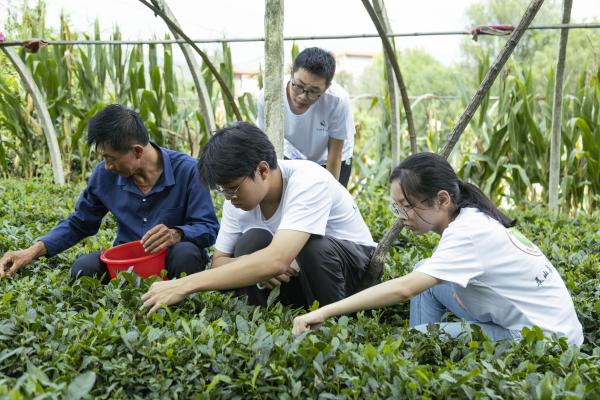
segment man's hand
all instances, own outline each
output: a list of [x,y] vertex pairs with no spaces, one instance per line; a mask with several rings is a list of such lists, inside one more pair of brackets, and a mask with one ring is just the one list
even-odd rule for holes
[[293,333],[296,337],[301,334],[310,330],[314,330],[319,329],[326,319],[318,309],[314,311],[309,313],[301,316],[296,317],[293,322]]
[[291,276],[297,276],[299,272],[299,268],[295,260],[288,268],[286,272],[261,283],[258,284],[259,288],[262,289],[266,288],[271,289],[281,285],[283,283],[289,283]]
[[187,296],[183,288],[183,280],[171,280],[169,281],[158,281],[152,284],[149,290],[142,296],[143,306],[152,313],[165,305],[169,305],[177,303],[181,301]]
[[181,241],[182,237],[181,231],[177,229],[170,229],[163,224],[159,224],[150,229],[141,239],[141,243],[147,253],[156,253]]
[[46,254],[46,246],[42,242],[38,242],[26,249],[6,252],[0,260],[0,277],[9,276],[14,276],[18,270],[27,265],[36,257]]
[[281,274],[268,280],[260,283],[258,285],[260,289],[266,289],[264,288],[273,289],[278,286],[279,286],[283,283],[288,283],[290,280],[290,276],[287,274]]

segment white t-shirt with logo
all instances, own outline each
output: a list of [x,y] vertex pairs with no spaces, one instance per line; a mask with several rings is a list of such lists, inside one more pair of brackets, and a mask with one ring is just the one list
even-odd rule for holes
[[[284,92],[284,157],[291,159],[306,159],[324,165],[327,160],[329,138],[344,140],[344,144],[342,152],[342,161],[348,160],[353,154],[355,128],[347,92],[340,86],[333,81],[329,88],[303,114],[297,115],[291,111],[287,97]],[[258,110],[257,125],[264,130],[264,92],[260,91],[258,98]],[[283,90],[287,90],[287,82]]]
[[571,296],[558,272],[538,248],[514,228],[506,228],[497,221],[475,208],[464,208],[444,231],[438,246],[431,257],[418,264],[415,270],[453,284],[459,303],[480,322],[491,322],[511,330],[519,330],[526,326],[538,325],[548,336],[554,334],[567,337],[569,343],[581,344],[583,340],[582,327],[577,317]]
[[242,234],[253,228],[266,229],[274,235],[280,229],[294,230],[319,235],[325,235],[367,246],[376,246],[368,229],[351,195],[329,172],[313,162],[301,160],[277,160],[282,174],[283,182],[282,197],[278,208],[268,220],[264,218],[259,205],[251,211],[245,211],[234,207],[230,201],[224,201],[220,230],[214,247],[225,254],[233,254],[235,245]]

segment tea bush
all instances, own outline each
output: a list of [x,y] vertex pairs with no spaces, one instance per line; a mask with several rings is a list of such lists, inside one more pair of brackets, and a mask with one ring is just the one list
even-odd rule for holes
[[[543,249],[565,279],[584,328],[586,343],[581,347],[567,345],[565,339],[543,339],[540,329],[525,330],[523,342],[489,342],[475,326],[467,328],[466,340],[452,340],[435,331],[429,336],[407,329],[408,304],[402,304],[388,309],[341,317],[326,324],[320,331],[295,338],[291,335],[292,318],[300,312],[280,305],[271,298],[268,308],[254,308],[227,293],[211,292],[193,295],[180,304],[148,316],[141,308],[140,298],[151,282],[145,281],[137,288],[133,277],[125,275],[106,286],[86,277],[72,284],[67,269],[78,254],[111,246],[115,222],[108,217],[99,234],[57,257],[37,261],[13,278],[0,279],[0,398],[14,399],[31,398],[283,398],[490,398],[495,399],[528,398],[600,398],[600,365],[599,332],[600,296],[598,274],[600,247],[600,224],[596,215],[550,220],[542,207],[510,213],[520,219],[520,229]],[[41,181],[0,180],[0,253],[28,245],[71,211],[82,186],[60,187]],[[407,273],[418,260],[431,254],[438,240],[433,234],[416,238],[405,232],[400,234],[390,255],[386,279]],[[380,238],[393,217],[386,207],[387,188],[369,188],[357,193],[357,201],[376,239]]]

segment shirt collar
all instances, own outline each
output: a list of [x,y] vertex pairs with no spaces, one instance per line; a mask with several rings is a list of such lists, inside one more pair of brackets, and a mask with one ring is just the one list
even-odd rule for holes
[[163,173],[162,175],[164,179],[162,183],[164,187],[169,187],[175,185],[175,180],[172,167],[171,160],[168,153],[166,149],[159,146],[152,142],[151,143],[152,145],[159,150],[160,150],[163,162]]
[[[149,194],[161,191],[166,187],[174,186],[175,182],[171,160],[166,149],[153,142],[149,142],[153,147],[161,152],[162,162],[163,160],[163,172]],[[119,175],[117,179],[117,185],[122,187],[126,190],[134,192],[139,192],[139,188],[135,185],[130,177],[123,177]]]

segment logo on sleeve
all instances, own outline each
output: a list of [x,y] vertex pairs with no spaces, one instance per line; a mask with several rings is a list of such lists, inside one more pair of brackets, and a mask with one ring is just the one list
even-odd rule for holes
[[512,244],[520,250],[528,254],[536,256],[542,256],[543,254],[539,248],[534,244],[517,229],[513,227],[506,230],[508,236]]

